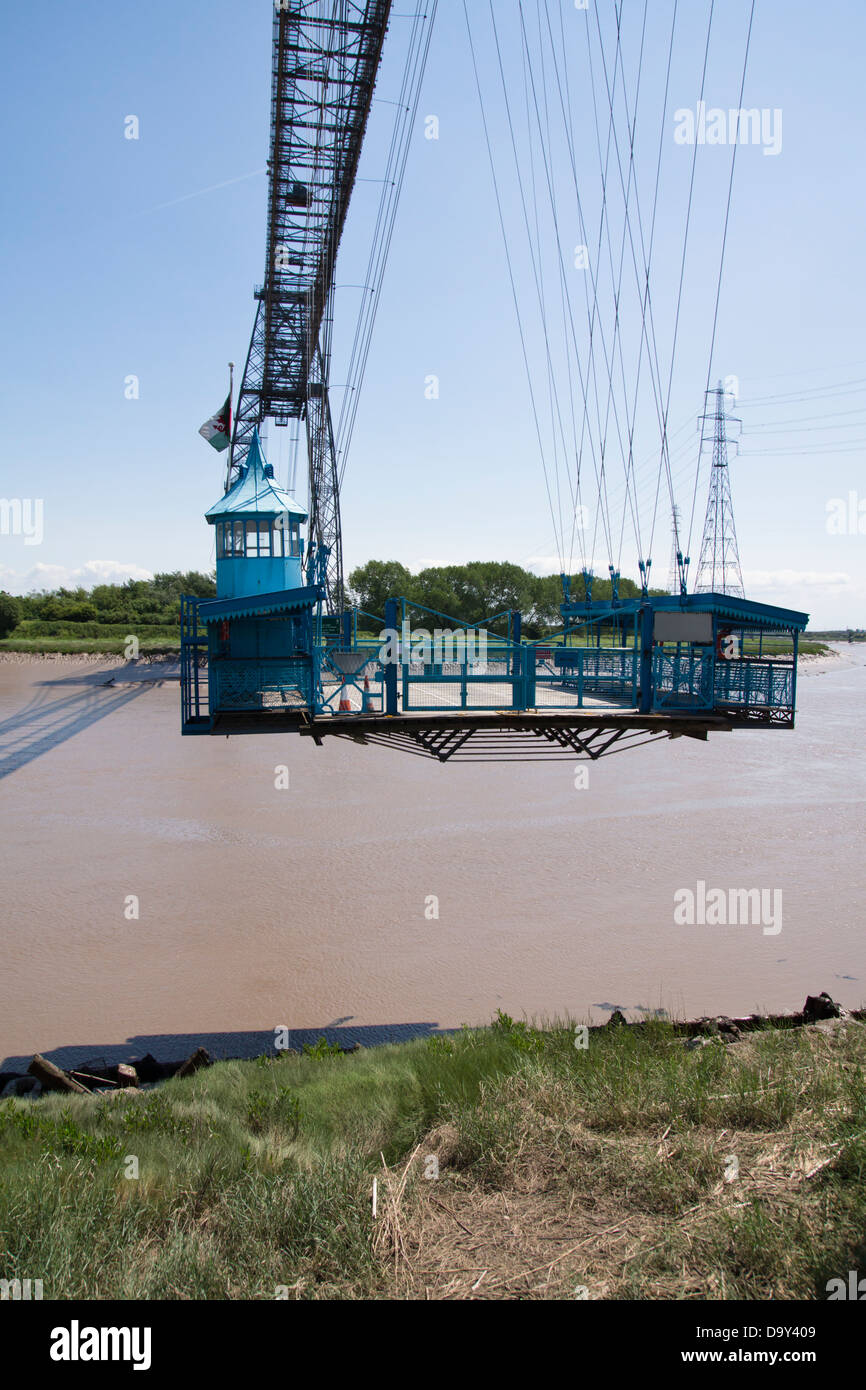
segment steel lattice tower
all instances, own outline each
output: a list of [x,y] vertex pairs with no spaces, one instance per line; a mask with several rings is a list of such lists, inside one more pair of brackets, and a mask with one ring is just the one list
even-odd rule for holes
[[694,591],[721,593],[745,598],[734,519],[728,465],[728,442],[727,425],[742,423],[725,411],[725,394],[721,381],[716,388],[706,394],[705,412],[702,418],[702,445],[704,441],[703,430],[709,421],[713,422],[713,449],[708,502]]
[[338,473],[328,393],[334,267],[357,170],[392,0],[276,0],[274,16],[267,242],[264,280],[254,293],[258,304],[238,401],[226,489],[246,456],[254,430],[270,417],[278,427],[304,419],[308,446],[310,509],[308,559],[317,552],[327,556],[326,604],[332,613],[343,608],[343,575]]
[[667,591],[672,595],[677,595],[681,592],[680,571],[678,557],[680,550],[680,533],[681,523],[680,508],[675,504],[672,509],[672,547],[670,565],[667,587]]

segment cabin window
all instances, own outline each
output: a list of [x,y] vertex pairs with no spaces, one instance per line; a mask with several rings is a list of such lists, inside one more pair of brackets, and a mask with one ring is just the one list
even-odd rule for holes
[[237,557],[244,555],[244,537],[243,522],[229,521],[222,521],[217,523],[217,559]]
[[240,521],[219,521],[216,525],[217,558],[264,558],[290,556],[296,557],[300,555],[300,522],[283,514],[272,522],[268,519]]
[[258,558],[270,557],[272,553],[272,530],[270,520],[252,520],[246,522],[246,532],[245,537],[247,557]]
[[282,513],[274,523],[274,554],[280,556],[298,556],[300,552],[300,523],[287,513]]

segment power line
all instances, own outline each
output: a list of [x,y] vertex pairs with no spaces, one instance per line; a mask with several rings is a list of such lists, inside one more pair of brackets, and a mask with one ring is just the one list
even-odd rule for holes
[[[516,288],[501,199],[480,80],[474,43],[467,5],[467,0],[463,0],[463,7],[477,92],[480,106],[485,139],[494,187],[494,191],[513,299],[518,321],[518,327],[532,410],[552,520],[556,534],[556,519],[550,487],[545,456],[524,331]],[[558,540],[558,551],[562,556],[562,543]]]
[[[737,151],[739,147],[735,139],[733,146],[720,258],[706,382],[706,391],[709,391],[713,365],[713,358],[717,331],[723,273],[731,209]],[[742,111],[747,68],[751,42],[756,0],[752,0],[744,54],[738,108]],[[696,467],[695,488],[689,525],[688,546],[690,549],[698,482],[699,462]]]
[[810,388],[800,392],[753,398],[743,397],[738,398],[738,404],[751,406],[768,405],[779,403],[795,404],[800,401],[807,402],[812,400],[829,399],[839,396],[859,393],[866,388],[866,377],[845,382],[830,384],[824,387]]

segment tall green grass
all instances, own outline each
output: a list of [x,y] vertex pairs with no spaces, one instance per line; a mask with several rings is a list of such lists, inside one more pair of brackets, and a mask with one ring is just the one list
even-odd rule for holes
[[[48,1096],[37,1102],[9,1101],[0,1104],[0,1277],[42,1277],[47,1298],[273,1297],[281,1285],[302,1296],[360,1296],[373,1290],[382,1273],[372,1255],[370,1211],[372,1176],[382,1163],[402,1157],[446,1108],[472,1106],[484,1079],[507,1074],[521,1059],[507,1039],[469,1033],[445,1051],[422,1042],[335,1056],[291,1056],[260,1062],[227,1062],[145,1093],[125,1092],[108,1097]],[[132,1159],[137,1161],[138,1178],[124,1177]]]
[[[682,1281],[688,1262],[701,1258],[713,1273],[712,1297],[820,1297],[825,1279],[862,1265],[866,1204],[866,1028],[852,1023],[831,1038],[809,1031],[761,1032],[727,1048],[721,1041],[690,1052],[667,1023],[594,1031],[585,1050],[567,1020],[541,1031],[500,1015],[493,1027],[345,1055],[293,1055],[223,1063],[147,1092],[5,1101],[0,1106],[0,1278],[42,1278],[46,1298],[274,1298],[281,1289],[291,1298],[395,1296],[393,1272],[374,1247],[370,1194],[383,1164],[401,1167],[423,1137],[446,1125],[454,1139],[442,1182],[460,1193],[562,1194],[562,1211],[588,1204],[608,1206],[650,1233],[640,1249],[609,1277],[610,1297],[694,1296]],[[828,1154],[832,1161],[798,1185],[781,1190],[763,1181],[765,1154],[785,1151],[780,1170]],[[743,1155],[742,1204],[718,1203],[721,1175],[731,1146]],[[700,1243],[690,1244],[683,1222],[698,1207],[704,1217]],[[406,1220],[421,1196],[409,1187]]]

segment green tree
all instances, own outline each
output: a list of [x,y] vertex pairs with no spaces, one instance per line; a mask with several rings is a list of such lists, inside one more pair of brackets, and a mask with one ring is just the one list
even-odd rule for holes
[[74,589],[63,588],[32,593],[19,599],[19,620],[116,623],[132,625],[136,623],[172,625],[178,621],[181,594],[204,598],[216,596],[215,574],[177,571],[155,575],[152,580],[129,580],[122,584],[101,584],[88,591],[81,587]]
[[16,627],[20,619],[21,610],[17,600],[4,591],[0,591],[0,639],[7,637]]
[[386,599],[407,594],[413,582],[413,577],[403,565],[396,561],[372,561],[352,571],[349,577],[349,588],[357,606],[379,617],[383,617]]
[[87,622],[98,621],[99,613],[95,605],[84,599],[73,599],[61,602],[57,615],[60,619],[71,622]]
[[[523,636],[533,639],[562,626],[563,585],[560,575],[538,576],[513,563],[498,561],[476,561],[463,565],[429,567],[414,575],[397,561],[370,561],[352,572],[349,581],[352,600],[368,611],[382,615],[386,598],[403,596],[409,601],[462,622],[477,623],[498,613],[513,609],[521,612]],[[593,602],[611,600],[611,582],[609,578],[595,577],[592,590]],[[641,591],[639,583],[624,577],[619,580],[619,597],[623,600],[639,597]],[[571,575],[571,597],[581,603],[585,597],[585,583],[582,574]],[[422,621],[414,614],[411,621],[417,626],[435,626],[435,619]],[[505,634],[507,618],[493,624],[493,630]]]

